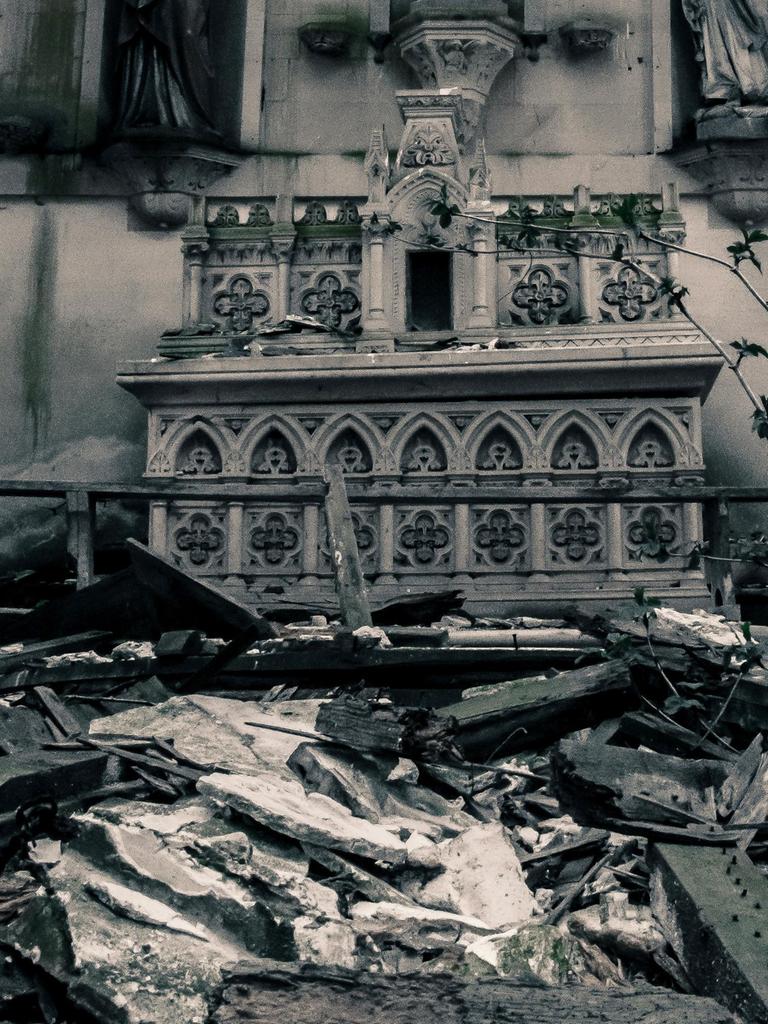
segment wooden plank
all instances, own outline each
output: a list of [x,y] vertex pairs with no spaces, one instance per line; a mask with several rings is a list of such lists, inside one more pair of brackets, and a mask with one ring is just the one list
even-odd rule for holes
[[564,811],[583,824],[612,828],[608,821],[625,821],[630,831],[637,822],[653,822],[675,827],[698,821],[715,824],[716,817],[708,791],[721,786],[729,774],[729,764],[721,761],[684,759],[661,754],[566,738],[552,751],[553,790],[560,799]]
[[712,557],[704,559],[705,576],[710,595],[710,607],[712,611],[734,619],[740,618],[732,572],[730,544],[730,527],[729,504],[726,498],[707,501],[704,506],[704,531],[708,544],[708,554]]
[[202,610],[211,617],[210,632],[222,625],[231,633],[257,627],[261,639],[271,639],[277,636],[277,630],[256,612],[206,581],[193,577],[167,559],[149,550],[146,546],[131,538],[126,543],[136,575],[140,582],[150,589],[160,605],[167,603],[173,608],[182,608],[187,610],[192,606]]
[[651,847],[648,858],[652,868],[651,896],[654,913],[672,947],[685,968],[696,991],[716,998],[750,1024],[764,1024],[768,1017],[768,971],[766,967],[766,940],[768,936],[768,881],[742,851],[658,844]]
[[568,729],[576,729],[592,720],[610,717],[618,704],[627,703],[630,698],[631,684],[628,667],[617,662],[608,662],[560,674],[549,679],[533,678],[511,681],[488,687],[486,692],[437,709],[436,715],[454,718],[457,723],[456,743],[469,756],[481,753],[486,760],[492,755],[533,748],[544,740],[563,733],[563,721],[568,721]]
[[450,974],[417,974],[393,976],[309,964],[293,965],[263,960],[258,966],[244,967],[229,974],[218,1005],[211,1017],[211,1024],[243,1024],[254,1021],[284,1021],[293,1024],[314,1024],[325,1020],[349,1024],[437,1024],[573,1024],[680,1024],[683,1020],[703,1024],[735,1024],[733,1016],[712,1000],[701,999],[659,988],[645,987],[642,991],[595,989],[577,986],[543,989],[490,977],[468,982]]
[[328,464],[325,471],[328,488],[325,504],[325,509],[331,552],[331,561],[335,576],[336,592],[339,601],[342,623],[353,629],[372,625],[372,617],[362,570],[355,529],[341,467],[336,464]]
[[67,550],[76,567],[77,589],[82,589],[94,583],[94,540],[95,526],[94,505],[89,493],[84,490],[66,492],[67,539]]
[[694,732],[678,724],[645,712],[631,712],[622,716],[619,725],[619,732],[622,737],[631,739],[660,753],[682,756],[696,756],[735,762],[739,755],[709,740],[703,740]]

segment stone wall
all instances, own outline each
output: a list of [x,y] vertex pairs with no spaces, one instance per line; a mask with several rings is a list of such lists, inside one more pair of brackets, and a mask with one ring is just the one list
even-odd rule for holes
[[[0,48],[6,56],[0,78],[0,110],[49,120],[50,152],[0,156],[0,273],[4,298],[0,342],[4,367],[0,423],[5,441],[2,473],[49,473],[63,452],[71,475],[132,475],[140,464],[121,457],[105,468],[83,438],[114,438],[139,452],[144,442],[143,416],[138,406],[113,383],[118,359],[150,357],[161,330],[179,324],[180,232],[153,230],[126,207],[124,186],[100,167],[96,157],[108,90],[97,58],[114,6],[82,0],[65,4],[17,4],[0,19]],[[487,143],[496,194],[563,193],[580,181],[597,192],[658,192],[666,181],[679,180],[690,245],[719,253],[739,232],[704,199],[702,186],[678,167],[669,150],[672,126],[682,133],[692,110],[697,71],[678,14],[672,20],[678,34],[669,42],[669,4],[655,0],[628,0],[610,5],[615,36],[609,47],[587,59],[572,56],[556,28],[575,17],[600,14],[605,6],[552,0],[543,6],[551,37],[535,64],[520,57],[500,75],[489,100]],[[219,35],[230,33],[234,57],[217,100],[227,104],[228,131],[250,153],[237,170],[208,189],[215,198],[288,195],[365,195],[361,157],[373,126],[388,125],[393,143],[401,128],[394,90],[417,86],[413,74],[390,47],[381,65],[363,38],[369,9],[366,2],[217,0]],[[704,409],[704,442],[713,482],[763,483],[766,464],[765,446],[751,433],[747,406],[729,375],[722,374]],[[721,270],[683,259],[680,271],[692,294],[692,308],[728,340],[745,336],[761,341],[765,320]],[[349,58],[337,61],[308,52],[298,36],[299,25],[333,14],[353,31]],[[768,391],[768,367],[753,369],[755,387]],[[237,96],[234,69],[244,67],[243,96]]]

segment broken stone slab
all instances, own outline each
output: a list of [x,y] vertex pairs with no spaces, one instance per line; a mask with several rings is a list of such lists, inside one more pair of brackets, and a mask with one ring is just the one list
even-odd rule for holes
[[[121,736],[156,738],[172,742],[179,753],[200,762],[242,773],[256,773],[268,770],[291,776],[285,762],[305,738],[278,731],[283,726],[312,732],[321,701],[287,701],[269,705],[209,696],[192,695],[174,697],[157,706],[131,709],[90,723],[90,733],[93,738],[104,739]],[[262,723],[265,727],[249,726],[248,722]]]
[[545,989],[518,985],[496,977],[467,982],[455,972],[436,974],[420,973],[392,976],[366,971],[347,971],[263,962],[256,967],[230,972],[210,1024],[244,1024],[255,1021],[288,1021],[292,1024],[313,1024],[326,1020],[355,1024],[455,1024],[596,1024],[682,1024],[735,1024],[734,1017],[713,1001],[648,986],[639,991],[566,987]]
[[397,889],[390,883],[367,871],[358,864],[342,856],[338,853],[317,845],[306,843],[302,847],[310,859],[332,874],[324,881],[324,885],[332,888],[347,899],[357,896],[372,902],[395,902],[410,906],[414,905],[414,901]]
[[399,762],[395,756],[379,755],[375,757],[325,745],[301,744],[287,762],[301,780],[305,789],[326,795],[347,807],[355,814],[374,822],[398,820],[405,827],[415,828],[437,839],[456,834],[474,824],[474,820],[458,807],[428,788],[404,781],[386,781]]
[[390,937],[413,948],[440,948],[455,944],[467,946],[480,937],[495,932],[491,926],[477,918],[433,909],[420,906],[397,903],[360,901],[349,908],[349,916],[361,932],[379,940]]
[[199,862],[182,846],[170,847],[163,836],[147,828],[108,823],[89,813],[74,817],[78,832],[70,847],[87,858],[117,884],[127,887],[161,903],[171,911],[240,945],[254,955],[271,955],[279,959],[292,959],[295,955],[290,924],[264,899],[259,897],[243,883]]
[[531,918],[537,910],[534,896],[526,884],[521,865],[507,829],[499,823],[475,824],[457,837],[409,854],[409,863],[437,869],[441,872],[424,883],[414,878],[403,887],[407,895],[424,906],[477,918],[496,928],[506,927]]
[[619,970],[600,950],[585,943],[553,926],[540,923],[532,923],[477,942],[469,947],[466,955],[469,962],[475,957],[492,965],[501,976],[521,985],[559,986],[576,984],[593,986],[607,982],[617,985],[626,985],[625,981]]
[[221,804],[229,806],[276,832],[304,841],[392,864],[404,863],[407,849],[403,841],[383,826],[352,815],[348,808],[319,793],[307,794],[297,779],[265,774],[248,776],[214,773],[200,779],[197,786],[199,792]]
[[628,906],[626,893],[612,892],[601,895],[600,906],[588,907],[571,913],[567,919],[567,925],[571,933],[596,945],[613,955],[650,967],[655,963],[654,955],[665,947],[666,941],[649,908],[644,905]]
[[119,1024],[180,1024],[205,1024],[212,995],[221,984],[222,969],[249,958],[245,948],[188,922],[158,901],[116,885],[114,880],[76,852],[67,850],[59,863],[46,872],[45,882],[19,916],[0,928],[0,940],[65,987],[72,1004],[98,1018]]

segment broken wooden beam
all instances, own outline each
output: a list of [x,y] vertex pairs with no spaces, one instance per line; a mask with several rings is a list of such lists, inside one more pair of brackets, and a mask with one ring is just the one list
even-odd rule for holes
[[210,1024],[243,1024],[247,1021],[289,1021],[293,1024],[315,1024],[319,1020],[330,1020],[353,1024],[412,1024],[416,1018],[420,1024],[552,1024],[593,1024],[598,1020],[608,1024],[680,1024],[681,1020],[704,1024],[735,1024],[733,1016],[714,1001],[647,986],[642,991],[598,990],[576,986],[542,989],[490,977],[467,982],[449,973],[390,976],[327,966],[285,964],[266,960],[254,967],[246,966],[229,973]]
[[[224,629],[228,636],[258,625],[262,640],[277,637],[276,629],[253,609],[243,604],[208,582],[193,576],[130,537],[126,543],[137,578],[151,591],[160,609],[167,604],[178,615],[181,609],[188,619],[206,617],[208,633]],[[188,622],[190,628],[198,623]],[[195,608],[199,614],[194,615]]]
[[345,625],[353,629],[372,625],[372,617],[364,580],[352,514],[347,495],[342,469],[338,464],[328,463],[325,472],[328,488],[325,506],[332,564],[342,621]]
[[540,743],[593,721],[608,717],[619,707],[631,701],[631,685],[629,671],[626,665],[613,661],[558,674],[551,678],[531,678],[509,681],[489,686],[476,695],[436,710],[436,715],[454,718],[457,724],[456,743],[467,756],[479,754],[486,760],[493,755],[529,749]]
[[26,644],[21,651],[12,653],[0,654],[0,674],[11,672],[44,658],[79,651],[86,651],[98,646],[111,639],[112,634],[106,631],[96,630],[97,631],[78,632],[66,637],[56,638]]
[[[716,823],[715,795],[728,776],[730,763],[711,760],[694,760],[609,745],[589,740],[565,739],[552,751],[553,788],[564,810],[580,823],[632,832],[635,824],[654,823],[679,829],[684,837],[689,826],[714,827]],[[695,841],[697,832],[690,831],[691,841]]]
[[768,881],[742,851],[658,844],[650,848],[649,861],[652,867],[651,896],[654,914],[665,935],[684,967],[696,991],[714,997],[750,1024],[765,1024],[768,1016]]

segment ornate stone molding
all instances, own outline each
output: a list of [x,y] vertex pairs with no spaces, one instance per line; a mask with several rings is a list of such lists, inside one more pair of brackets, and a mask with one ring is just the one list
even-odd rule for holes
[[751,226],[765,225],[768,220],[768,139],[741,142],[722,140],[678,156],[678,164],[687,170],[706,187],[706,191],[716,209],[730,220],[740,225]]
[[119,141],[102,152],[101,159],[128,191],[130,204],[140,217],[155,228],[166,230],[181,226],[186,223],[189,213],[190,197],[203,194],[209,186],[242,162],[237,156],[214,148],[187,142],[149,137]]
[[433,167],[447,169],[453,173],[460,160],[465,108],[462,96],[455,90],[442,95],[425,91],[398,92],[397,99],[405,124],[395,167],[395,175],[400,176],[418,168]]

